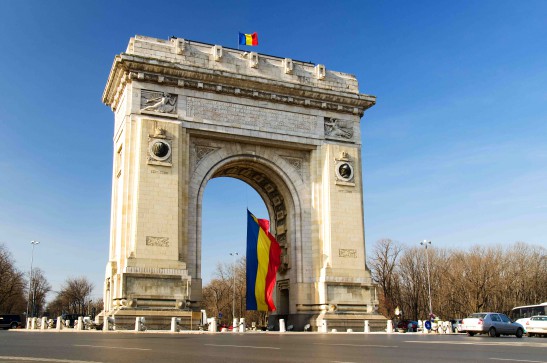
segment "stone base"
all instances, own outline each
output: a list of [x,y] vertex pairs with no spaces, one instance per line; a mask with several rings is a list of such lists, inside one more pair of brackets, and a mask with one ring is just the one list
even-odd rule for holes
[[269,315],[268,325],[273,327],[274,330],[279,330],[279,319],[285,319],[285,327],[292,325],[294,331],[303,331],[307,324],[311,325],[309,331],[320,331],[322,321],[326,320],[328,332],[335,328],[340,332],[346,332],[348,328],[356,332],[364,332],[364,321],[369,320],[369,332],[382,331],[386,330],[387,319],[383,316],[376,313],[348,313],[329,312],[317,314],[304,313],[284,315]]
[[[172,309],[173,310],[134,309],[128,308],[113,311],[107,315],[115,318],[115,330],[135,330],[135,321],[137,317],[143,317],[146,319],[145,324],[147,330],[164,330],[169,331],[171,328],[171,320],[173,317],[181,319],[179,326],[179,330],[198,330],[201,325],[201,312],[197,311],[191,311]],[[103,311],[97,316],[96,321],[99,324],[104,322],[105,311]]]

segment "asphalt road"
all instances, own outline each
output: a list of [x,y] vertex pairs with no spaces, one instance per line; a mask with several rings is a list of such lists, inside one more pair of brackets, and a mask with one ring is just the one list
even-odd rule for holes
[[522,338],[508,337],[492,338],[484,336],[467,337],[463,335],[381,334],[336,333],[332,334],[304,333],[225,333],[213,334],[102,332],[98,331],[80,332],[0,331],[0,362],[50,362],[83,363],[100,362],[109,363],[126,362],[137,363],[190,362],[387,362],[506,362],[547,363],[547,338]]

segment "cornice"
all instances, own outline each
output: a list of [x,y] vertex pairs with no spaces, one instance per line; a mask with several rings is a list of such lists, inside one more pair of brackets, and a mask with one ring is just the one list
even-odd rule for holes
[[136,80],[143,82],[152,83],[222,94],[288,104],[352,114],[362,116],[365,110],[373,106],[376,101],[376,97],[368,95],[319,89],[304,85],[252,76],[176,63],[130,54],[123,53],[115,57],[101,101],[115,110],[121,94],[127,83]]

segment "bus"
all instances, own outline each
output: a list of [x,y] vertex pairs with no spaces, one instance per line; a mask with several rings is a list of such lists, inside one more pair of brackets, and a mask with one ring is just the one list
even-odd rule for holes
[[510,318],[518,323],[519,323],[525,327],[527,322],[532,316],[541,315],[547,315],[547,302],[545,302],[540,304],[534,305],[521,306],[513,308],[510,313]]

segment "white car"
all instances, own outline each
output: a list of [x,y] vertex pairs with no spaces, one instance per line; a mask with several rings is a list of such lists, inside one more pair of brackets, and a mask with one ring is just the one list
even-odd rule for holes
[[535,335],[542,336],[547,336],[547,316],[541,315],[539,316],[534,316],[530,318],[526,325],[527,336],[530,337]]

